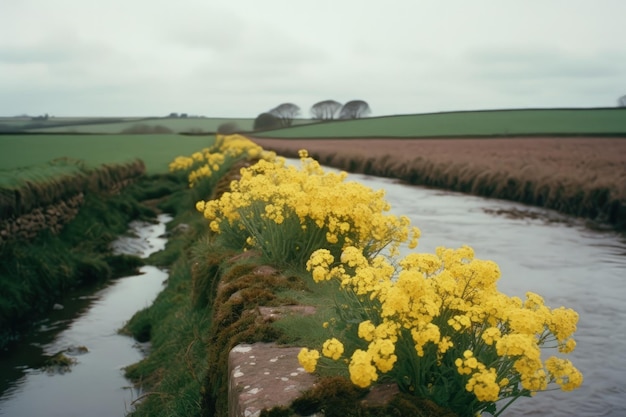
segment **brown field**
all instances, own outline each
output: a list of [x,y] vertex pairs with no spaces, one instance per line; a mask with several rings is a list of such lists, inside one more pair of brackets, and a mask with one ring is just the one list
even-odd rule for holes
[[364,139],[316,139],[312,140],[251,138],[265,149],[287,157],[297,157],[298,149],[305,149],[322,164],[353,172],[396,178],[415,184],[463,192],[488,197],[505,199],[553,209],[566,214],[582,217],[622,229],[626,229],[626,137],[518,137],[512,138]]

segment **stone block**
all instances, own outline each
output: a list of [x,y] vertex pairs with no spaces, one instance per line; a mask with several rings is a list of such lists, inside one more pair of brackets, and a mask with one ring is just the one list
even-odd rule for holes
[[241,344],[234,347],[229,354],[228,366],[229,386],[229,417],[258,417],[262,410],[269,409],[278,406],[288,406],[305,391],[311,389],[315,382],[315,377],[304,370],[296,359],[301,347],[284,347],[271,343],[256,343],[254,344]]

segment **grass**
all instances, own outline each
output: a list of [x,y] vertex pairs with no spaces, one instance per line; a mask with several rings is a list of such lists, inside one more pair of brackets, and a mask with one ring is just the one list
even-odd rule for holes
[[[9,241],[0,246],[0,349],[17,339],[22,332],[27,331],[34,320],[42,315],[70,289],[102,281],[134,271],[142,263],[140,259],[126,256],[115,256],[110,252],[109,245],[117,236],[127,230],[129,222],[136,218],[148,218],[156,216],[154,210],[140,204],[137,198],[144,188],[150,188],[150,183],[136,183],[124,192],[115,196],[92,193],[86,195],[84,204],[74,219],[64,227],[58,235],[43,231],[32,241]],[[182,181],[179,186],[184,187],[186,183]]]
[[252,130],[254,119],[248,118],[209,118],[199,117],[177,118],[166,118],[151,118],[137,119],[112,123],[98,123],[96,118],[92,124],[71,125],[56,127],[42,127],[35,129],[29,129],[29,132],[54,133],[85,133],[108,134],[120,134],[125,130],[137,125],[156,126],[161,126],[171,130],[173,133],[192,132],[198,132],[213,133],[217,131],[219,126],[225,123],[235,123],[240,129],[247,130]]
[[146,171],[148,175],[166,173],[170,162],[177,156],[190,154],[205,147],[211,146],[214,140],[214,136],[188,136],[172,135],[0,135],[0,169],[6,170],[35,165],[44,164],[55,158],[69,158],[83,160],[89,167],[98,166],[105,163],[117,163],[128,162],[137,158],[142,159],[146,166]]
[[263,132],[254,135],[261,137],[290,138],[344,138],[435,137],[474,136],[504,136],[546,134],[555,135],[587,135],[592,134],[613,135],[617,134],[626,135],[626,108],[600,108],[598,109],[547,109],[475,111],[404,115],[335,121]]

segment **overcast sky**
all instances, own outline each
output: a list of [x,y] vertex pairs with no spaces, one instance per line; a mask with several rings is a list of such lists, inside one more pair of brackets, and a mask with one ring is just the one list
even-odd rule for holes
[[261,0],[0,0],[0,116],[51,114],[57,116],[160,116],[173,112],[226,117],[253,117],[283,102],[294,102],[306,117],[312,104],[330,98],[342,102],[360,98],[368,102],[374,115],[507,108],[578,107],[613,107],[626,91],[626,0]]

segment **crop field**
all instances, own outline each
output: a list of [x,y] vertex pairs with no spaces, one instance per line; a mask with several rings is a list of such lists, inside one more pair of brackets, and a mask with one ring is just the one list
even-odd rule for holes
[[555,209],[564,213],[598,220],[626,227],[626,135],[622,137],[550,137],[423,139],[331,139],[309,140],[255,138],[254,141],[264,148],[289,157],[297,157],[299,149],[305,149],[323,164],[354,172],[397,178],[413,184],[424,185],[464,192],[488,197],[499,198]]
[[214,140],[214,136],[190,136],[165,134],[167,135],[0,135],[0,171],[35,165],[43,164],[57,158],[69,158],[83,160],[87,165],[94,166],[106,163],[120,163],[140,159],[144,161],[147,174],[167,173],[169,163],[177,156],[181,154],[189,154],[211,145]]
[[431,137],[490,136],[550,135],[626,135],[626,108],[607,108],[605,109],[556,109],[479,111],[404,115],[369,118],[353,120],[341,120],[304,126],[294,126],[289,128],[258,133],[257,137],[292,138],[348,138]]

